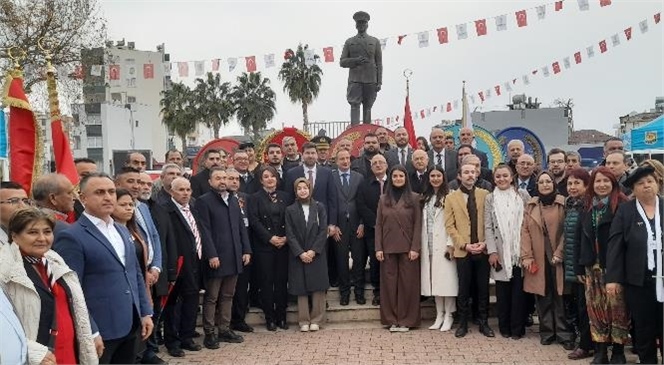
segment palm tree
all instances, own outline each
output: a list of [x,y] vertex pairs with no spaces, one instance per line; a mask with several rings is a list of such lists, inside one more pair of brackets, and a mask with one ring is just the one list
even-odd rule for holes
[[[307,65],[305,61],[305,52],[308,48],[308,45],[299,44],[296,52],[286,52],[290,57],[283,63],[278,76],[284,84],[283,88],[284,92],[288,94],[289,98],[292,103],[301,103],[303,115],[303,129],[307,131],[309,122],[308,111],[308,107],[319,94],[321,82],[321,77],[323,72],[317,64]],[[314,59],[316,60],[320,57],[315,54]]]
[[230,82],[221,83],[221,78],[219,73],[215,74],[208,72],[205,80],[201,78],[197,78],[194,93],[196,100],[196,109],[197,119],[207,127],[213,130],[215,139],[219,138],[219,131],[222,125],[227,125],[235,110],[235,106],[231,97],[231,86]]
[[236,108],[236,117],[241,126],[245,129],[245,133],[252,131],[254,141],[260,140],[260,131],[266,128],[269,120],[273,119],[276,111],[275,103],[276,95],[270,86],[270,80],[261,76],[260,72],[247,73],[245,72],[237,78],[238,85],[234,86],[232,93]]
[[168,127],[169,133],[173,133],[181,138],[183,151],[187,148],[186,138],[188,134],[195,132],[197,123],[196,118],[196,114],[193,94],[190,88],[181,83],[172,84],[172,88],[169,90],[162,91],[162,98],[160,102],[162,119],[162,123]]

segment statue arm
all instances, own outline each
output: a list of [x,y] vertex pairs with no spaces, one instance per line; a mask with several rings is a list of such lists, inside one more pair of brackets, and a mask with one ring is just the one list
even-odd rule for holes
[[340,58],[340,66],[343,68],[352,68],[357,66],[357,61],[355,58],[351,58],[349,49],[348,42],[346,42],[343,47],[342,52]]
[[382,63],[382,48],[379,40],[377,43],[376,41],[375,60],[377,76],[377,83],[378,85],[382,85],[383,66]]

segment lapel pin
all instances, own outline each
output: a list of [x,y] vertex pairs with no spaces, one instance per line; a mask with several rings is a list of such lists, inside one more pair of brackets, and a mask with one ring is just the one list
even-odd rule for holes
[[638,223],[637,221],[637,224],[639,227],[643,225],[643,222],[639,221]]

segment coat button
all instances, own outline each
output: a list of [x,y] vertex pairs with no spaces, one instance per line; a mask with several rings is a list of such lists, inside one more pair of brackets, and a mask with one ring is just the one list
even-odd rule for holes
[[126,290],[125,293],[125,294],[129,295],[130,294],[130,290]]

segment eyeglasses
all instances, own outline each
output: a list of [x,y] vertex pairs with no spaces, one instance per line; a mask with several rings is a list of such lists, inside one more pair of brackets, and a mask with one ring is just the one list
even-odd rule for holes
[[32,200],[28,198],[22,198],[14,197],[16,198],[11,198],[6,200],[0,201],[0,204],[4,204],[17,205],[20,203],[22,203],[26,205],[30,205],[30,206],[34,204],[33,200]]

